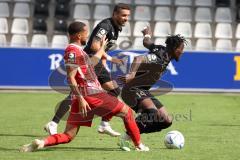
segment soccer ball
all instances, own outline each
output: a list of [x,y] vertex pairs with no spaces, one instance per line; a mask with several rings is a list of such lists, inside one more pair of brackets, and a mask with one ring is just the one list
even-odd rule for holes
[[182,149],[184,145],[185,139],[184,141],[184,137],[181,132],[174,130],[176,131],[171,131],[166,134],[164,141],[166,147],[170,149]]

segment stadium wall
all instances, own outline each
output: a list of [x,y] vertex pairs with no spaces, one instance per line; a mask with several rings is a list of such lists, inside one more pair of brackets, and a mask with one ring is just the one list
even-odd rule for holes
[[[167,71],[163,76],[161,81],[154,86],[154,89],[159,89],[167,87],[172,87],[173,91],[180,91],[223,92],[240,92],[240,54],[235,52],[226,53],[224,52],[198,52],[186,51],[179,62],[174,61],[168,65]],[[22,48],[0,48],[0,68],[1,72],[0,85],[0,89],[50,89],[58,87],[66,87],[66,78],[63,63],[63,56],[64,50],[60,49],[44,49]],[[120,67],[115,65],[108,64],[109,69],[112,73],[113,77],[124,74],[129,70],[129,64],[133,61],[134,56],[146,53],[146,51],[126,51],[116,50],[110,52],[110,55],[119,57],[124,59],[125,65]]]

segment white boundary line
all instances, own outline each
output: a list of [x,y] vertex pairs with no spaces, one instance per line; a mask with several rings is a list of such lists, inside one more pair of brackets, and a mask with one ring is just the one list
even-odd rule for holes
[[[155,89],[150,91],[155,92],[167,92],[171,93],[171,92],[175,93],[180,92],[197,93],[239,93],[240,95],[240,89],[219,89],[201,88],[175,88],[171,90],[167,89]],[[52,89],[51,87],[47,86],[0,86],[0,92],[37,92],[57,92],[57,91]],[[59,86],[54,88],[61,91],[69,91],[69,87],[65,87]]]

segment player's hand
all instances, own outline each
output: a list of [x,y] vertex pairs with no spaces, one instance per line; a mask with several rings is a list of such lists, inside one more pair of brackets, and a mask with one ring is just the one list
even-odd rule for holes
[[124,63],[125,62],[121,59],[115,58],[113,56],[111,62],[116,64],[119,65],[123,65]]
[[134,73],[129,73],[129,74],[122,76],[118,76],[118,79],[124,84],[128,83],[134,79],[135,75]]
[[79,99],[79,111],[83,116],[84,117],[88,116],[87,115],[87,111],[92,109],[90,107],[89,105],[85,99],[81,96],[82,97],[79,97],[78,101]]
[[148,35],[152,36],[152,32],[149,26],[146,27],[141,31],[143,34],[144,35],[150,34]]

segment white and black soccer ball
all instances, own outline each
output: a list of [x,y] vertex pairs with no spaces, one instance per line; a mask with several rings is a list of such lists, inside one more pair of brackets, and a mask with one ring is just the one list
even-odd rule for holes
[[176,131],[171,131],[167,133],[164,140],[165,146],[169,149],[182,149],[184,147],[184,143],[185,143],[184,137],[181,132],[174,130]]

